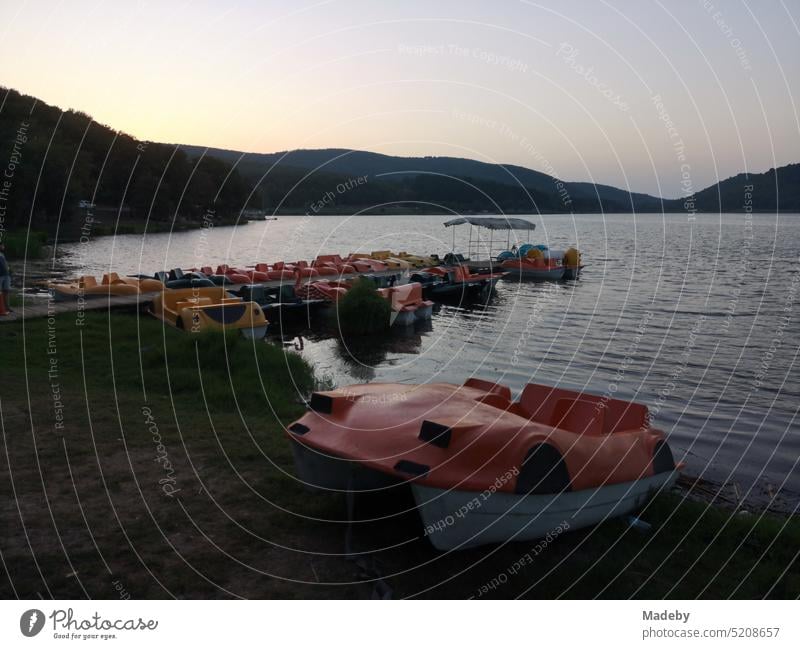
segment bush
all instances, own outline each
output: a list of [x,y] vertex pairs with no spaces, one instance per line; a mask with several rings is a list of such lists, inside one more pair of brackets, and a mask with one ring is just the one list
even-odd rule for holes
[[336,312],[337,323],[340,330],[343,334],[362,335],[384,330],[389,328],[391,309],[389,302],[378,294],[374,283],[366,278],[360,278],[353,286],[338,302]]
[[7,232],[3,233],[2,242],[5,246],[5,254],[8,259],[37,259],[42,257],[42,249],[47,241],[47,236],[46,232],[31,231],[29,235],[27,232]]
[[315,386],[312,367],[298,355],[270,343],[245,339],[238,331],[210,332],[195,336],[168,330],[169,338],[166,346],[158,345],[143,354],[143,366],[149,390],[192,398],[204,409],[203,403],[227,411],[240,410],[261,412],[270,419],[273,412],[280,417],[289,417],[302,412],[302,402]]

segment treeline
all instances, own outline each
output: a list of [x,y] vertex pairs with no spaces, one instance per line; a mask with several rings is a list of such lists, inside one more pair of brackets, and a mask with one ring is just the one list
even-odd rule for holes
[[[246,209],[319,213],[334,211],[485,212],[525,213],[686,211],[685,199],[668,200],[602,185],[562,182],[545,174],[520,167],[503,167],[460,158],[401,158],[366,152],[339,150],[307,150],[274,154],[245,154],[217,148],[207,152],[199,147],[144,142],[97,123],[84,113],[59,109],[9,89],[0,89],[0,230],[13,230],[28,226],[53,232],[57,222],[63,236],[65,225],[79,223],[80,201],[89,201],[113,211],[120,208],[129,225],[149,218],[154,228],[199,223],[213,209],[215,223],[232,222]],[[738,175],[697,193],[693,198],[696,211],[800,211],[800,165],[795,164],[761,174]],[[513,171],[514,181],[509,181],[509,170]]]
[[204,158],[198,163],[175,146],[144,142],[94,122],[90,116],[76,111],[64,111],[10,89],[0,89],[0,191],[0,215],[6,230],[29,225],[49,229],[54,222],[68,223],[80,212],[79,203],[85,201],[116,208],[126,208],[125,213],[143,221],[149,214],[151,220],[201,219],[209,209],[222,218],[235,216],[247,205],[250,189],[230,164],[213,158]]
[[740,174],[722,181],[697,193],[688,199],[668,202],[668,207],[677,211],[686,211],[685,202],[700,212],[740,212],[744,211],[767,212],[800,212],[800,164],[795,163],[761,173]]
[[502,211],[509,212],[564,211],[553,196],[537,190],[479,179],[450,177],[436,174],[417,174],[390,181],[368,175],[356,177],[336,173],[313,171],[277,165],[264,171],[260,164],[252,164],[245,159],[236,166],[247,181],[257,187],[262,200],[261,207],[265,212],[304,211],[315,213],[346,209],[366,209],[375,213],[395,207],[428,213],[457,211],[461,212]]

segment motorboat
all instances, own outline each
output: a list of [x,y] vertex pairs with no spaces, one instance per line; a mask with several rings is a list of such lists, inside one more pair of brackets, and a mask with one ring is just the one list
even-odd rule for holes
[[212,330],[238,329],[247,338],[261,339],[266,335],[268,323],[263,311],[257,303],[234,296],[221,287],[202,287],[198,288],[168,289],[155,296],[149,310],[156,317],[175,328],[192,333],[199,333]]
[[566,522],[569,530],[589,526],[640,509],[654,494],[671,486],[680,473],[663,431],[651,427],[647,406],[630,401],[533,383],[527,385],[515,401],[508,386],[471,378],[462,385],[431,383],[420,385],[373,383],[311,394],[308,413],[287,427],[298,479],[310,488],[354,493],[410,487],[422,520],[424,536],[439,550],[455,550],[487,544],[539,539]]

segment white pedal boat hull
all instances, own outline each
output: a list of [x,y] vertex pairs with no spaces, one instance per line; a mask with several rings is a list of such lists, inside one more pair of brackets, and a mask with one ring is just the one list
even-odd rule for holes
[[[410,483],[423,526],[423,533],[436,549],[447,551],[509,541],[519,542],[543,538],[560,526],[572,530],[597,524],[605,520],[632,512],[643,506],[658,490],[670,488],[678,478],[679,470],[664,472],[635,481],[552,495],[520,495],[503,492],[481,492],[446,490]],[[297,477],[309,488],[344,492],[377,491],[392,488],[406,481],[365,467],[359,463],[322,454],[295,441],[292,445]]]
[[245,338],[259,340],[263,339],[266,335],[268,328],[268,324],[252,327],[246,327],[240,329],[241,333]]
[[511,268],[505,269],[510,273],[512,277],[516,276],[523,279],[544,280],[559,280],[565,277],[566,272],[566,268],[562,267],[550,269]]
[[471,492],[440,489],[413,484],[412,489],[423,523],[424,532],[434,547],[440,550],[464,549],[487,544],[509,541],[527,541],[543,538],[565,523],[572,530],[597,524],[607,519],[627,514],[643,506],[658,490],[669,488],[677,479],[680,472],[673,470],[631,482],[615,484],[597,488],[551,495],[519,495],[502,492]]

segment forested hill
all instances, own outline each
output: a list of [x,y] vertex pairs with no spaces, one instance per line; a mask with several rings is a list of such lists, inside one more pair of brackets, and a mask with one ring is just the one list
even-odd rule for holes
[[[734,212],[752,209],[757,212],[800,212],[800,164],[795,163],[761,173],[742,173],[722,181],[697,193],[693,197],[696,209],[701,212]],[[665,204],[671,206],[675,201],[670,201]]]
[[[493,164],[463,158],[443,157],[403,157],[346,149],[317,149],[264,153],[245,153],[230,150],[184,145],[183,149],[193,155],[207,154],[236,165],[243,175],[255,183],[266,176],[266,187],[272,185],[270,194],[285,196],[293,204],[303,192],[299,186],[290,197],[280,191],[289,190],[279,169],[291,167],[294,182],[310,173],[314,178],[340,176],[351,178],[364,176],[377,185],[370,194],[388,200],[429,201],[444,200],[448,208],[473,210],[541,212],[687,212],[685,201],[694,199],[695,209],[701,212],[771,211],[800,212],[800,165],[792,164],[762,173],[740,174],[710,186],[689,199],[663,199],[610,186],[583,182],[562,181],[549,175],[520,166]],[[336,197],[340,204],[347,204],[358,197]],[[752,197],[745,196],[745,186],[753,184]]]
[[0,215],[5,229],[27,226],[30,219],[35,227],[45,227],[60,219],[67,223],[79,212],[78,203],[84,200],[105,206],[130,208],[125,212],[141,219],[170,220],[178,212],[184,219],[201,219],[208,209],[214,209],[219,216],[236,215],[247,199],[249,189],[239,174],[229,163],[207,156],[196,166],[186,152],[172,145],[143,142],[95,122],[89,115],[71,110],[65,111],[10,89],[0,88],[0,140],[5,183],[0,183]]
[[[0,88],[0,160],[5,167],[0,184],[0,227],[9,230],[29,225],[53,231],[55,223],[77,222],[80,201],[88,201],[107,208],[106,215],[120,209],[127,220],[200,222],[212,210],[216,220],[236,220],[245,209],[253,208],[271,212],[385,211],[426,213],[461,212],[547,213],[687,211],[683,200],[665,200],[604,185],[564,181],[524,167],[492,164],[454,157],[400,157],[342,149],[300,150],[263,155],[194,146],[144,142],[93,121],[88,114],[60,109],[12,90]],[[735,176],[697,193],[693,198],[697,211],[800,211],[800,165],[795,164],[763,173]]]
[[[184,145],[183,149],[195,156],[204,152],[231,163],[236,162],[243,175],[253,180],[272,176],[276,165],[309,171],[353,177],[367,176],[371,182],[383,182],[387,200],[435,201],[445,197],[449,208],[496,211],[549,212],[600,212],[661,211],[661,199],[649,195],[634,193],[604,185],[562,181],[547,174],[516,165],[491,164],[469,159],[437,156],[427,157],[399,157],[364,151],[341,149],[298,150],[272,153],[245,153],[222,149]],[[499,193],[484,196],[488,189]]]

